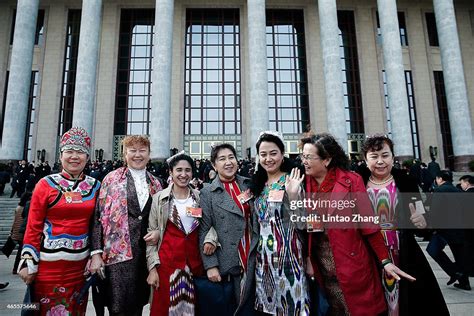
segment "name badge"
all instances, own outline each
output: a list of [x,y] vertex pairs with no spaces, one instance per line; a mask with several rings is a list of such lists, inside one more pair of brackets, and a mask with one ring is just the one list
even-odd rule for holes
[[82,203],[82,196],[80,192],[64,192],[64,196],[65,196],[66,203]]
[[307,224],[307,232],[311,233],[314,232],[323,232],[324,230],[324,226],[322,221],[318,219],[319,220],[308,221]]
[[188,207],[190,206],[186,207],[186,212],[187,216],[193,217],[196,218],[202,218],[202,208],[192,207]]
[[281,202],[283,201],[284,193],[286,191],[282,190],[270,190],[268,198],[268,202]]
[[253,194],[249,191],[251,190],[246,190],[248,191],[243,192],[237,196],[237,197],[241,204],[245,204],[246,203],[253,198]]

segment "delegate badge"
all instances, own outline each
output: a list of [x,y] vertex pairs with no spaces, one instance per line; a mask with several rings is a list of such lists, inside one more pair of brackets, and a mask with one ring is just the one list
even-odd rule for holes
[[253,196],[249,189],[248,191],[243,192],[237,196],[238,199],[242,205],[246,203],[253,198]]
[[82,203],[82,196],[80,192],[64,192],[65,198],[67,203]]
[[286,191],[282,190],[270,190],[268,198],[268,202],[279,202],[279,203],[283,202],[284,192]]
[[187,216],[193,217],[196,218],[202,218],[202,208],[194,207],[188,207],[190,206],[186,207],[186,212]]

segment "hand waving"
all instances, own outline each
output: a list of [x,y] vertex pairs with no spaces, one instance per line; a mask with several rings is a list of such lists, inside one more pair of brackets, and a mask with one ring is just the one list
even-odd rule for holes
[[301,171],[297,168],[293,168],[290,174],[286,176],[285,187],[290,200],[295,200],[298,198],[298,194],[303,180],[304,180],[304,174],[300,175]]

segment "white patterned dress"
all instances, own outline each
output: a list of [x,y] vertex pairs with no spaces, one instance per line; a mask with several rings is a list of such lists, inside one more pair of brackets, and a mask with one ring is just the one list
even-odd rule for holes
[[308,285],[305,273],[302,248],[302,244],[295,226],[290,220],[290,208],[282,202],[268,202],[268,197],[270,190],[285,190],[284,184],[286,174],[275,183],[270,186],[266,186],[262,192],[255,200],[255,210],[257,214],[260,226],[260,234],[257,252],[256,277],[256,303],[255,307],[257,311],[278,315],[309,315],[309,300]]

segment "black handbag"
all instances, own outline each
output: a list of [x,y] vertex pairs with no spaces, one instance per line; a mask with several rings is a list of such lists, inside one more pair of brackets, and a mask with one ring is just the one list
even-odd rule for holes
[[11,235],[10,235],[7,240],[5,244],[3,246],[1,250],[4,255],[8,258],[11,254],[15,248],[16,244],[16,242],[12,239]]
[[229,276],[225,277],[223,275],[221,282],[212,282],[206,277],[195,277],[194,281],[196,293],[196,306],[199,315],[233,315],[237,307],[236,305],[232,277]]

